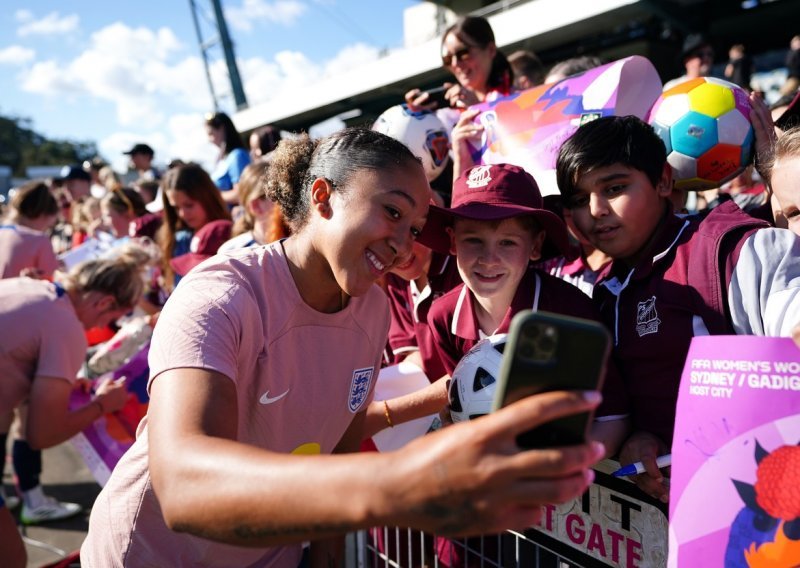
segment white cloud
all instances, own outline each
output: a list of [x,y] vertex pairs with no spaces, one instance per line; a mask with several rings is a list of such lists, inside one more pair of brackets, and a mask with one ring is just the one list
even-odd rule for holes
[[[174,158],[197,161],[209,168],[213,166],[217,150],[208,142],[203,123],[203,113],[213,108],[202,60],[187,49],[169,29],[135,28],[116,22],[99,30],[90,36],[88,47],[72,59],[38,61],[23,70],[20,76],[20,85],[25,92],[37,94],[52,100],[64,100],[78,104],[87,112],[98,102],[112,102],[116,112],[116,125],[104,125],[103,133],[115,132],[98,142],[99,149],[119,171],[127,170],[127,158],[121,154],[136,142],[146,142],[156,150],[156,161],[162,165]],[[269,60],[260,57],[240,58],[237,63],[250,104],[262,102],[307,88],[325,77],[343,75],[361,64],[378,58],[378,49],[357,43],[342,50],[327,62],[315,63],[299,51],[282,51]],[[217,96],[222,98],[223,110],[232,110],[233,105],[229,95],[231,89],[224,60],[218,59],[211,64],[210,72]]]
[[[22,75],[22,89],[27,92],[57,97],[84,94],[115,103],[120,125],[154,127],[165,122],[163,103],[164,97],[174,98],[193,107],[199,106],[192,100],[197,98],[198,84],[202,84],[202,68],[198,58],[172,63],[173,56],[183,50],[183,46],[171,30],[164,28],[154,31],[147,28],[131,28],[121,23],[114,23],[91,35],[90,47],[65,65],[51,60],[35,64]],[[193,81],[185,71],[186,66],[198,69]]]
[[252,31],[254,23],[269,22],[290,26],[307,11],[307,7],[305,3],[295,0],[278,0],[271,2],[263,0],[243,0],[242,6],[232,6],[225,9],[226,20],[232,28],[244,31]]
[[71,14],[62,17],[59,12],[55,11],[38,20],[34,19],[34,15],[28,10],[17,10],[15,17],[21,24],[17,30],[17,34],[21,37],[32,35],[45,35],[64,34],[77,30],[80,19],[77,14]]
[[359,43],[344,48],[337,54],[335,58],[327,62],[325,65],[324,73],[326,77],[331,77],[343,74],[351,71],[355,68],[367,63],[378,59],[379,55],[379,48]]
[[0,50],[0,64],[15,65],[22,65],[34,59],[36,54],[35,50],[17,45],[13,45]]
[[50,60],[36,63],[22,74],[22,89],[28,92],[61,97],[69,97],[82,93],[83,89],[77,78],[71,76],[55,61]]

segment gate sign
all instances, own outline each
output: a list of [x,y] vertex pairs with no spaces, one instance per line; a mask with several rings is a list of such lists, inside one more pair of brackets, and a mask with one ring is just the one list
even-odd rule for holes
[[590,568],[610,566],[620,568],[664,568],[667,560],[668,522],[666,514],[666,505],[649,497],[629,482],[596,470],[595,481],[581,498],[559,505],[549,505],[545,507],[544,516],[540,524],[525,533],[528,538],[579,566]]
[[670,506],[670,567],[697,566],[722,566],[729,568],[796,566],[800,564],[800,382],[800,352],[791,339],[747,336],[706,336],[694,338],[689,350],[680,385],[672,458]]

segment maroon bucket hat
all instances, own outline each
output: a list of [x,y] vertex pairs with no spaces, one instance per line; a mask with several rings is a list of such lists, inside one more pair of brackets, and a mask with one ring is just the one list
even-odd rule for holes
[[174,258],[170,260],[170,264],[175,272],[180,276],[184,276],[193,268],[205,260],[215,255],[220,246],[230,238],[232,227],[232,221],[222,219],[209,222],[199,229],[192,239],[189,252]]
[[511,164],[492,164],[472,167],[454,181],[450,209],[431,205],[425,226],[418,239],[420,243],[440,253],[450,254],[450,239],[445,227],[452,226],[454,218],[493,221],[522,216],[534,217],[546,234],[542,250],[542,260],[569,253],[569,244],[566,226],[556,214],[544,208],[542,197],[535,179],[522,168]]

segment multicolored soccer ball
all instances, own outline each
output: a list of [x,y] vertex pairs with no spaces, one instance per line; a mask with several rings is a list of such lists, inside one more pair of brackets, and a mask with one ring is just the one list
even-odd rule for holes
[[391,107],[382,113],[373,125],[372,129],[387,135],[405,144],[417,157],[421,159],[429,182],[437,178],[442,172],[447,164],[450,143],[448,131],[445,126],[435,113],[428,111],[412,111],[404,104]]
[[467,421],[489,413],[492,407],[496,386],[496,378],[500,370],[504,348],[506,343],[506,334],[497,334],[480,341],[461,359],[453,372],[449,389],[449,396],[450,412],[453,422]]
[[737,85],[711,77],[688,80],[664,92],[657,100],[650,112],[648,120],[665,143],[668,161],[673,169],[673,179],[676,188],[686,190],[702,190],[716,188],[739,175],[753,160],[754,134],[750,119],[751,105],[747,93]]

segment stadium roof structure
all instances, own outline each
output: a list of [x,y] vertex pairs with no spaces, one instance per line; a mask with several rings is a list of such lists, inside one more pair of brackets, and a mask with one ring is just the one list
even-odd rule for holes
[[[432,9],[450,11],[451,20],[459,13],[481,14],[489,20],[500,48],[506,53],[523,48],[535,51],[546,66],[576,55],[595,55],[612,60],[635,54],[647,56],[666,79],[680,74],[678,59],[682,37],[691,32],[703,31],[718,41],[719,58],[725,58],[731,43],[746,43],[751,52],[767,40],[787,44],[797,20],[798,2],[794,0],[508,0],[484,6],[473,0],[451,0],[446,2],[421,2],[422,14],[427,5],[429,18],[434,18]],[[430,39],[403,48],[392,50],[376,60],[337,76],[319,81],[314,86],[279,96],[234,113],[233,120],[238,130],[244,133],[269,123],[288,131],[308,130],[312,125],[337,116],[364,124],[369,123],[387,108],[403,102],[403,94],[413,87],[430,88],[450,79],[440,60],[440,34],[438,30]],[[785,34],[764,34],[767,29],[776,30],[776,26],[786,27]],[[406,37],[416,23],[405,16]]]

